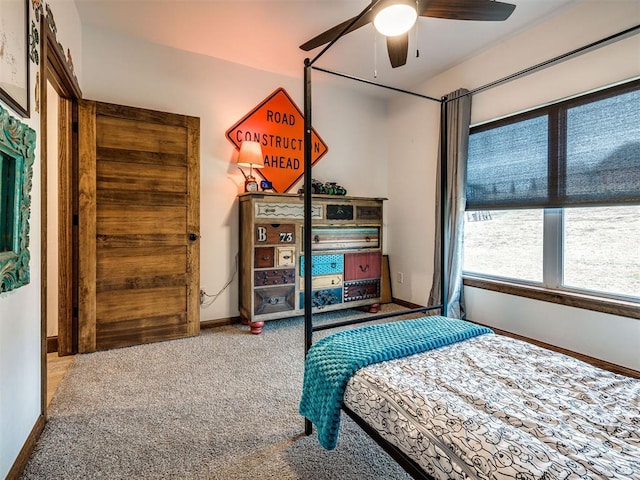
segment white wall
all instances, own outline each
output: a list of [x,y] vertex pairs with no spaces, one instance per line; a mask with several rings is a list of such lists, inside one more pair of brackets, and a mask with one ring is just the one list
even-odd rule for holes
[[[41,266],[41,183],[39,114],[35,112],[35,79],[39,66],[30,63],[31,118],[22,120],[37,132],[30,219],[30,283],[16,290],[0,294],[0,478],[5,478],[41,413],[41,346],[40,342],[41,320],[40,310]],[[79,17],[74,3],[63,0],[50,0],[50,4],[58,29],[57,39],[72,52],[77,74],[81,70],[80,27]],[[31,2],[28,2],[30,12],[32,16]]]
[[[438,143],[438,110],[412,99],[398,98],[389,105],[389,120],[391,125],[390,150],[403,161],[404,169],[390,169],[389,188],[390,200],[388,248],[391,260],[394,296],[422,304],[426,303],[431,285],[434,209],[433,204]],[[504,42],[458,65],[413,90],[438,97],[462,87],[470,90],[556,56],[624,30],[640,23],[640,2],[613,0],[608,2],[587,2]],[[468,318],[629,367],[640,371],[640,321],[475,289],[466,288]],[[627,39],[477,95],[472,98],[472,124],[489,120],[640,75],[640,35]],[[404,270],[405,282],[401,286],[396,282],[395,272]],[[406,141],[407,132],[412,132],[411,142]]]
[[[244,179],[232,161],[234,149],[224,132],[278,87],[284,87],[302,110],[302,80],[270,73],[209,57],[165,47],[103,29],[84,27],[83,31],[84,67],[83,93],[85,98],[201,117],[201,286],[210,294],[217,293],[232,275],[235,255],[238,250],[238,207],[236,195],[244,190]],[[314,168],[314,177],[324,181],[335,181],[346,187],[350,195],[383,196],[387,195],[385,105],[383,101],[365,96],[336,84],[330,85],[317,78],[313,86],[313,125],[329,147],[329,152]],[[201,321],[230,317],[238,314],[238,277],[212,306],[201,311]]]
[[633,319],[586,310],[469,287],[465,287],[465,299],[470,318],[481,323],[487,324],[499,329],[513,332],[548,343],[561,346],[568,349],[640,371],[640,320]]
[[[421,304],[426,306],[433,275],[434,227],[434,214],[436,207],[435,181],[437,168],[436,160],[439,136],[440,104],[432,101],[404,95],[391,102],[388,111],[388,124],[390,138],[389,165],[388,239],[387,248],[390,263],[393,297]],[[401,285],[397,280],[397,272],[402,272],[404,280]]]

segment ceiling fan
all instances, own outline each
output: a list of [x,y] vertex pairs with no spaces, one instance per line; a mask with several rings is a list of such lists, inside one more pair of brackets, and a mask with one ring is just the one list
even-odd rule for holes
[[[353,17],[316,36],[300,46],[302,50],[309,51],[334,40],[343,30],[347,29],[345,34],[356,30],[370,23],[374,23],[377,29],[381,31],[378,24],[382,17],[378,15],[384,12],[393,14],[392,10],[398,11],[402,9],[410,17],[406,20],[404,32],[400,33],[390,32],[391,33],[382,32],[386,37],[388,55],[393,69],[406,64],[408,48],[408,32],[418,16],[431,17],[445,19],[485,21],[505,21],[515,9],[515,5],[492,0],[382,0],[377,3],[372,1],[370,10],[358,19]],[[399,16],[404,18],[402,11]]]

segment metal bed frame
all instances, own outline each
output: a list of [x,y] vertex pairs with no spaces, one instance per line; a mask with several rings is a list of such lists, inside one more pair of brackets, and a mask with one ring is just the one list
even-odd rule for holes
[[[446,95],[440,99],[360,78],[350,75],[313,66],[353,25],[382,0],[373,0],[360,14],[353,18],[351,22],[312,59],[306,58],[304,62],[304,222],[303,249],[308,252],[312,252],[312,100],[312,70],[314,70],[440,103],[441,110],[440,133],[440,222],[441,259],[447,258],[449,246],[445,219],[449,210],[447,190],[447,105],[449,99]],[[440,310],[443,316],[447,316],[448,281],[443,261],[440,269],[441,281],[440,297],[442,305],[429,306],[370,316],[363,318],[313,326],[312,296],[306,294],[304,304],[305,346],[305,360],[312,343],[313,332],[414,313],[426,312],[432,310]],[[640,24],[625,30],[484,85],[468,92],[464,95],[472,95],[527,75],[639,33]],[[344,405],[342,409],[411,476],[417,480],[435,480],[432,476],[423,471],[418,464],[395,446],[388,442],[373,428]],[[304,278],[305,291],[312,291],[312,255],[305,255],[304,262],[305,273]],[[305,435],[312,435],[312,423],[305,417]]]

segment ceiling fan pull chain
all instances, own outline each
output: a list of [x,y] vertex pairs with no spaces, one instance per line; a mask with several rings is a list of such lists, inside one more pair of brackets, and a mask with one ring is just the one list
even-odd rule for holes
[[[419,49],[419,21],[416,21],[414,33],[415,37],[416,51],[416,58],[419,58],[420,54]],[[416,0],[416,12],[420,12],[419,4],[419,0]]]
[[377,34],[375,29],[373,29],[374,39],[374,73],[374,78],[377,78]]

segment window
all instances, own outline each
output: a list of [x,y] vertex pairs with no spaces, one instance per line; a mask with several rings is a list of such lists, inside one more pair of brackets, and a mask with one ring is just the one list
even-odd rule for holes
[[471,272],[478,272],[497,277],[516,278],[541,284],[543,280],[543,210],[536,210],[510,210],[467,212],[465,222],[464,269]]
[[640,297],[640,206],[622,206],[618,207],[573,208],[564,210],[564,286],[577,289],[602,292],[633,297]]
[[464,271],[477,276],[508,279],[527,284],[640,302],[640,79],[628,83],[472,128],[470,134],[466,185],[467,203],[464,243]]

